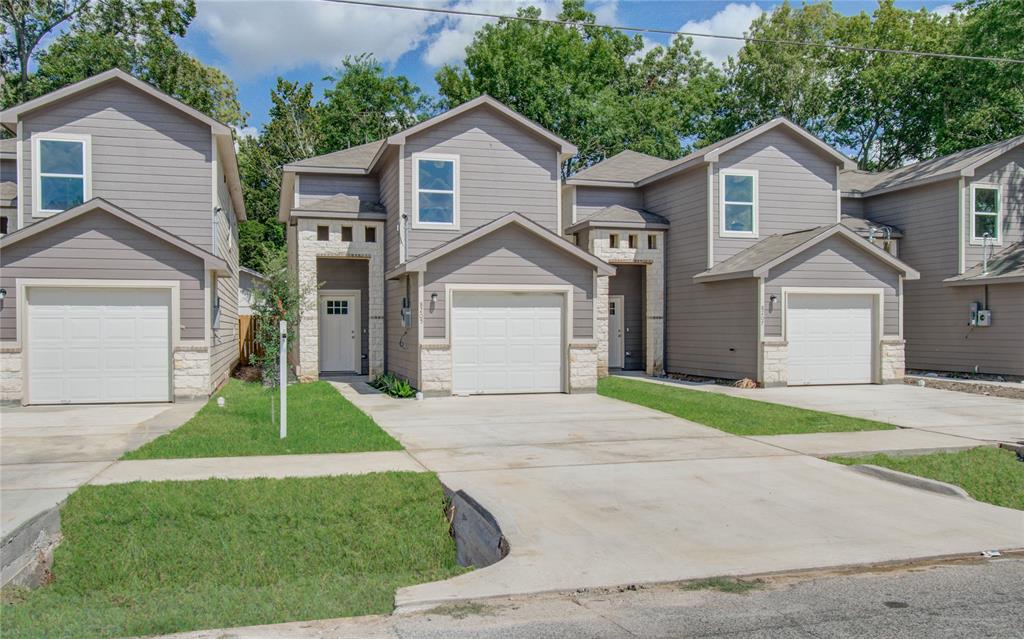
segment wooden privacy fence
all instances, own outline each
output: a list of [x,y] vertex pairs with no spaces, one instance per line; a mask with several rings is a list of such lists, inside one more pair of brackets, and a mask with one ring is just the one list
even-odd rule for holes
[[239,318],[239,341],[240,365],[248,365],[252,363],[250,358],[257,353],[258,346],[255,339],[257,320],[256,316],[241,315]]

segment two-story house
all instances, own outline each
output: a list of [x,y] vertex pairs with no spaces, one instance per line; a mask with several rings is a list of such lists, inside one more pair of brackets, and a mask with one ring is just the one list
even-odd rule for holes
[[787,120],[776,120],[672,162],[631,152],[619,154],[560,183],[558,168],[574,147],[486,95],[386,139],[286,165],[279,218],[287,224],[292,267],[310,292],[300,324],[296,363],[302,378],[333,371],[394,372],[429,394],[592,391],[598,377],[615,368],[751,379],[767,384],[869,383],[901,380],[903,375],[902,286],[918,274],[873,239],[870,221],[841,215],[839,175],[853,166],[848,159]]
[[1024,135],[958,153],[880,173],[845,171],[840,175],[844,213],[873,220],[879,234],[888,226],[900,227],[905,237],[899,240],[899,256],[920,271],[920,280],[906,284],[904,312],[907,367],[921,370],[1024,375]]
[[780,118],[703,148],[674,162],[626,151],[568,178],[565,197],[572,211],[567,231],[576,235],[580,245],[600,256],[636,244],[635,232],[618,229],[608,221],[632,216],[650,228],[666,228],[664,317],[648,308],[646,319],[637,311],[647,305],[638,286],[611,284],[612,292],[621,291],[625,321],[612,319],[612,326],[636,326],[617,339],[618,327],[609,333],[610,366],[635,367],[637,340],[628,336],[637,331],[664,331],[664,367],[668,372],[735,379],[748,378],[765,385],[878,383],[902,380],[904,351],[902,320],[903,282],[918,278],[918,273],[873,239],[869,221],[842,216],[839,176],[853,162],[801,128]]
[[2,202],[8,232],[0,239],[0,388],[2,399],[34,404],[162,401],[207,395],[227,379],[238,358],[238,223],[245,215],[231,129],[124,72],[112,70],[0,112],[0,125],[16,136],[1,145]]

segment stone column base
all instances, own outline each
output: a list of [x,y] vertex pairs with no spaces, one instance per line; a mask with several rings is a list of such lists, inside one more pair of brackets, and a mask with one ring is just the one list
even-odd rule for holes
[[0,401],[7,402],[20,402],[22,398],[23,388],[22,354],[20,350],[0,350]]
[[[569,372],[569,393],[590,392],[596,392],[597,382],[600,375],[599,362],[599,346],[595,343],[570,343],[569,348],[568,360]],[[608,371],[605,367],[605,376]]]
[[901,339],[883,340],[880,344],[881,372],[881,381],[883,384],[888,383],[902,383],[905,375],[905,341]]
[[179,348],[173,354],[173,393],[175,399],[192,399],[210,396],[210,362],[209,353],[206,348]]
[[451,349],[449,344],[420,344],[420,389],[425,395],[436,396],[450,395],[452,391],[452,368]]
[[771,342],[762,342],[762,369],[760,383],[765,387],[775,387],[787,385],[788,377],[788,343],[784,341],[775,341]]

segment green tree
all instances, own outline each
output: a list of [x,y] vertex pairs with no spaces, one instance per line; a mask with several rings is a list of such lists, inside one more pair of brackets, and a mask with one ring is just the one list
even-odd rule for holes
[[289,270],[286,251],[264,246],[258,266],[265,278],[254,288],[252,309],[255,320],[254,339],[257,345],[256,351],[251,359],[253,364],[260,369],[264,385],[277,386],[279,375],[279,358],[280,352],[279,321],[287,321],[287,344],[291,345],[294,341],[304,302],[318,287],[300,283],[296,275]]
[[[722,78],[715,68],[694,50],[688,38],[678,38],[668,47],[658,47],[641,57],[643,39],[596,25],[594,15],[584,9],[582,0],[565,0],[558,19],[575,23],[571,26],[506,19],[482,27],[466,50],[464,65],[446,65],[435,75],[444,106],[449,108],[486,93],[577,145],[580,153],[562,167],[567,174],[627,148],[668,158],[678,157],[684,149],[681,139],[701,136]],[[541,16],[537,7],[519,9],[518,16],[533,18]]]
[[[184,36],[196,13],[195,0],[105,0],[101,2],[87,2],[80,7],[71,3],[35,2],[41,7],[45,5],[63,5],[75,11],[68,19],[68,28],[43,49],[34,53],[37,69],[30,73],[23,57],[5,65],[6,76],[17,78],[17,88],[4,94],[5,105],[35,97],[116,67],[134,75],[203,112],[227,124],[244,125],[245,118],[236,96],[236,87],[223,72],[203,64],[179,48],[177,39]],[[56,18],[46,18],[58,10],[50,8],[31,20],[26,18],[26,44]],[[33,51],[27,44],[19,47],[22,56]]]
[[0,97],[4,104],[17,104],[27,99],[30,76],[29,65],[32,57],[43,38],[62,24],[72,19],[88,5],[88,0],[0,0],[0,23],[3,39],[0,43],[0,64],[4,77]]

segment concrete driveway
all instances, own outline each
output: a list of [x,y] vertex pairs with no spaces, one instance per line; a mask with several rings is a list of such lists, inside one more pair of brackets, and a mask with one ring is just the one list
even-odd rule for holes
[[755,573],[900,560],[1024,546],[1024,513],[920,491],[855,473],[847,468],[750,439],[734,436],[638,406],[594,395],[501,396],[433,399],[420,402],[394,400],[339,383],[339,389],[405,445],[412,455],[454,489],[463,489],[494,514],[510,542],[511,555],[494,565],[447,581],[401,589],[395,597],[400,608],[414,608],[446,600]]
[[134,449],[187,421],[205,402],[197,401],[172,404],[148,404],[0,407],[0,538],[4,538],[27,520],[59,503],[75,490],[120,457],[124,452]]

